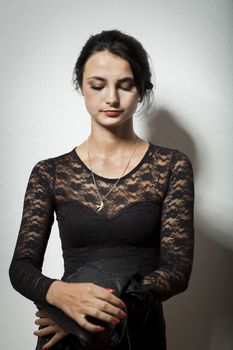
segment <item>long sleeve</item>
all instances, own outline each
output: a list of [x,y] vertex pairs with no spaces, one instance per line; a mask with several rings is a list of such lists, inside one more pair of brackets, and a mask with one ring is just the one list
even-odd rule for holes
[[54,279],[49,278],[42,274],[42,268],[46,247],[54,220],[54,208],[52,194],[52,167],[48,160],[44,160],[38,162],[33,168],[30,175],[25,194],[24,199],[22,218],[15,249],[9,272],[10,279],[13,286],[17,291],[29,299],[35,302],[45,302],[46,293]]
[[146,282],[152,283],[154,292],[158,300],[163,301],[187,289],[192,267],[194,244],[193,209],[194,205],[194,191],[192,165],[186,155],[179,151],[175,151],[172,158],[170,166],[170,173],[162,209],[161,228],[160,262],[157,269],[144,278]]

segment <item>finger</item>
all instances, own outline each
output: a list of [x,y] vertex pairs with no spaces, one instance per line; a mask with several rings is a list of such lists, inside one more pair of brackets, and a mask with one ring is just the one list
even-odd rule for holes
[[50,317],[50,316],[43,308],[42,310],[39,310],[34,314],[38,317]]
[[96,308],[91,308],[90,306],[87,310],[87,315],[98,319],[102,321],[108,322],[112,324],[116,324],[120,323],[120,319],[112,315],[102,311]]
[[[123,318],[127,316],[125,313],[122,309],[115,306],[109,302],[105,300],[100,299],[94,295],[93,297],[93,294],[91,299],[87,298],[86,302],[81,306],[79,310],[82,314],[92,316],[104,321],[109,322],[116,324],[120,322],[119,318]],[[105,291],[105,290],[101,288],[103,293],[104,290],[105,295],[110,293]]]
[[40,326],[55,325],[55,321],[53,319],[49,318],[40,318],[35,320],[35,324]]
[[119,298],[113,294],[113,293],[106,289],[98,286],[95,287],[97,287],[95,296],[96,295],[99,299],[106,300],[112,304],[118,306],[120,308],[125,308],[126,306],[124,302]]
[[105,330],[105,327],[99,326],[97,326],[87,320],[84,314],[80,314],[75,318],[76,322],[78,322],[80,326],[89,331],[94,332],[101,332]]
[[121,319],[127,317],[126,313],[120,308],[117,307],[106,301],[105,301],[98,299],[96,304],[98,309],[106,313],[106,314],[110,314],[110,316],[114,316]]
[[47,349],[49,349],[57,343],[66,336],[68,335],[68,333],[58,332],[60,333],[57,333],[49,340],[50,341],[43,346]]
[[54,326],[48,326],[46,327],[45,327],[41,329],[36,330],[33,334],[40,337],[45,336],[47,335],[56,333],[56,327]]

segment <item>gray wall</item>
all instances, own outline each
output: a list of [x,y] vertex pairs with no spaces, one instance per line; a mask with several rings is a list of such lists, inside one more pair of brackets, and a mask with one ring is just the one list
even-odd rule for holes
[[[104,29],[118,28],[138,38],[149,52],[153,64],[157,82],[156,95],[156,106],[147,118],[136,120],[135,127],[139,135],[155,143],[177,148],[185,152],[192,161],[195,173],[196,194],[195,215],[196,238],[195,259],[189,290],[164,303],[167,322],[168,350],[229,350],[233,348],[232,264],[233,259],[232,204],[232,72],[233,2],[225,0],[171,0],[131,1],[119,0],[85,1],[32,0],[17,1],[0,1],[1,25],[1,77],[0,81],[1,115],[1,170],[0,174],[1,196],[1,242],[0,247],[1,271],[0,275],[1,295],[1,348],[25,350],[34,348],[36,340],[32,333],[34,329],[34,305],[13,290],[8,279],[8,270],[21,219],[24,193],[31,169],[40,160],[67,152],[83,141],[88,134],[90,125],[81,97],[72,90],[71,79],[72,71],[77,55],[88,36]],[[48,276],[59,277],[63,271],[57,225],[55,221],[45,261],[44,271]]]

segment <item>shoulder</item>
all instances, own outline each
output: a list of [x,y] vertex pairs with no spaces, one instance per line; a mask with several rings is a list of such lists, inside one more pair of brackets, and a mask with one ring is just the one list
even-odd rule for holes
[[174,148],[170,148],[158,145],[150,142],[151,147],[151,151],[156,157],[160,157],[174,162],[182,160],[190,162],[190,160],[186,153],[184,153],[184,152]]
[[190,159],[187,155],[187,154],[180,150],[166,147],[150,143],[151,145],[151,150],[153,154],[153,159],[158,163],[165,165],[171,169],[171,171],[180,168],[190,168],[192,171],[192,165]]
[[47,173],[51,174],[52,172],[53,174],[57,166],[62,165],[64,165],[72,159],[72,155],[75,149],[74,147],[73,149],[67,152],[57,155],[39,160],[33,165],[32,172],[37,172],[46,174]]

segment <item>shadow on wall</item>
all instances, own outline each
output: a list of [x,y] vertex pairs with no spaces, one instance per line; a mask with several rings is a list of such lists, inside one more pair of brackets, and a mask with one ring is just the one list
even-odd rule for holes
[[[199,213],[197,209],[195,212],[195,243],[194,262],[193,269],[188,290],[184,293],[178,295],[170,299],[164,303],[165,314],[167,326],[168,350],[229,350],[233,349],[233,305],[232,278],[233,252],[229,249],[221,245],[212,239],[214,231],[218,230],[211,223],[205,220],[205,213]],[[194,168],[195,183],[198,177],[198,157],[197,150],[191,136],[182,126],[178,124],[173,115],[164,109],[159,109],[152,112],[148,118],[146,128],[147,138],[153,143],[167,147],[179,149],[185,153],[190,159]],[[218,232],[218,237],[222,232]]]

